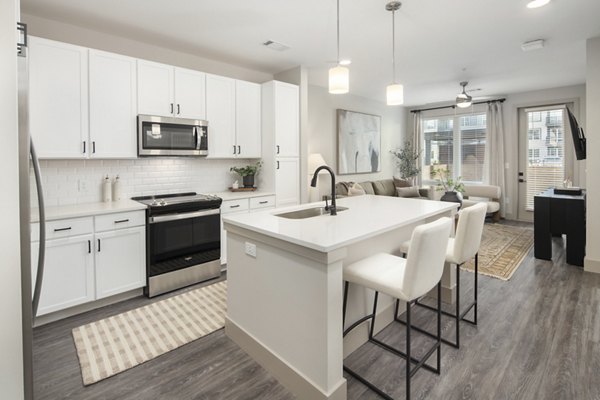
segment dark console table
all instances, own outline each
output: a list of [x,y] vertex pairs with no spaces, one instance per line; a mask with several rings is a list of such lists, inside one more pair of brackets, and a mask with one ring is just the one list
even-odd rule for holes
[[567,240],[566,260],[568,264],[583,266],[586,240],[586,195],[584,189],[580,195],[556,194],[552,188],[534,196],[534,250],[535,258],[551,260],[552,254],[552,236],[566,234]]

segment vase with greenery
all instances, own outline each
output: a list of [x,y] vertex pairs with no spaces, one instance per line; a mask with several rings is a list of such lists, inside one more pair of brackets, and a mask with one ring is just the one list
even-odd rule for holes
[[405,142],[402,148],[390,151],[393,155],[401,178],[409,181],[413,184],[415,177],[421,172],[421,168],[418,165],[418,160],[421,153],[415,149],[410,141],[405,141]]
[[448,167],[442,168],[437,168],[433,167],[432,170],[431,175],[437,179],[437,190],[445,192],[440,199],[442,201],[456,202],[462,205],[462,194],[465,190],[464,185],[460,176],[455,179],[452,178],[451,173]]
[[260,169],[262,166],[262,161],[259,161],[254,164],[248,165],[241,167],[231,167],[229,172],[234,172],[241,176],[243,180],[243,184],[245,188],[250,188],[254,187],[255,176],[259,173]]

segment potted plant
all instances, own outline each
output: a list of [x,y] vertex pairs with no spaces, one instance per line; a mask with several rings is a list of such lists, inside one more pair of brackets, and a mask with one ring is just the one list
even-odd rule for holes
[[442,168],[434,168],[432,170],[431,175],[437,179],[437,190],[441,190],[445,191],[444,195],[439,199],[442,201],[455,202],[462,205],[462,194],[465,190],[464,185],[460,176],[455,179],[452,178],[448,167]]
[[243,167],[231,167],[229,172],[234,172],[241,176],[243,180],[243,184],[245,188],[250,188],[254,187],[255,176],[257,175],[260,170],[262,166],[262,161],[259,161],[251,165],[247,165]]
[[393,155],[401,178],[410,181],[414,184],[414,178],[421,172],[421,168],[418,165],[418,160],[421,152],[416,151],[410,141],[405,141],[404,146],[400,149],[390,151]]

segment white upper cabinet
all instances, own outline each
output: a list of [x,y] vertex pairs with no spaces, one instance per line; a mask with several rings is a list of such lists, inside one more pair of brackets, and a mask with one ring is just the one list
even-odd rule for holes
[[274,103],[275,133],[276,157],[299,157],[299,90],[298,86],[276,81],[274,84]]
[[175,68],[175,108],[174,112],[177,117],[202,120],[206,119],[206,91],[205,87],[206,73],[180,68]]
[[138,60],[138,114],[195,119],[205,119],[206,107],[205,73],[142,60]]
[[206,115],[208,123],[208,131],[209,157],[220,158],[233,158],[237,152],[237,147],[235,141],[235,107],[236,83],[234,79],[214,75],[206,74]]
[[90,156],[101,158],[133,158],[137,156],[136,124],[137,107],[136,74],[136,60],[132,58],[110,53],[94,50],[89,50],[89,106]]
[[276,161],[275,179],[276,197],[276,203],[277,207],[299,204],[299,158],[290,157],[288,158],[277,158]]
[[237,146],[236,156],[244,158],[261,158],[261,85],[254,83],[238,80],[236,83],[236,141],[235,145]]
[[29,67],[30,87],[30,130],[39,158],[81,158],[86,156],[89,150],[88,135],[88,83],[87,48],[72,45],[34,37],[30,37]]
[[175,111],[174,88],[174,78],[173,67],[168,65],[142,60],[137,60],[137,66],[138,88],[138,114],[154,115],[159,116],[173,116]]

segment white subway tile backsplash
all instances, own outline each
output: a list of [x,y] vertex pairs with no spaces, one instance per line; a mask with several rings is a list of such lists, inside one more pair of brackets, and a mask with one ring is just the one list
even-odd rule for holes
[[[40,165],[46,206],[88,203],[102,201],[102,180],[108,174],[112,180],[118,174],[122,187],[122,198],[128,198],[135,196],[191,191],[202,193],[212,193],[226,190],[238,176],[229,172],[230,166],[242,166],[254,162],[254,160],[223,160],[172,158],[151,158],[131,160],[41,160]],[[31,173],[32,207],[37,207],[33,174]]]

